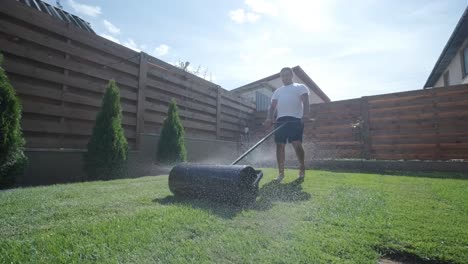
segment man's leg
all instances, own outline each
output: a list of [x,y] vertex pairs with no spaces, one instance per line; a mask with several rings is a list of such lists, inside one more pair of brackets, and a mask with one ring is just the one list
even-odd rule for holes
[[277,179],[278,180],[282,180],[282,179],[284,176],[284,171],[285,153],[285,144],[277,143],[276,146],[276,152],[278,168],[279,175]]
[[299,177],[304,177],[305,173],[305,165],[304,156],[305,156],[303,147],[301,141],[293,141],[292,144],[294,148],[296,155],[300,164],[300,168]]
[[[279,174],[277,178],[276,179],[277,182],[279,182],[284,178],[284,174],[285,152],[285,146],[287,142],[287,124],[275,132],[276,153],[278,168]],[[282,124],[281,118],[277,120],[276,128],[277,127]]]

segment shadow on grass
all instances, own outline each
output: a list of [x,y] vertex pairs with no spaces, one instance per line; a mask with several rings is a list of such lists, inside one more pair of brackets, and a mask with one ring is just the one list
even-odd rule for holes
[[241,207],[226,203],[222,203],[201,198],[197,198],[178,196],[171,195],[164,198],[157,198],[152,201],[163,205],[167,205],[176,204],[190,206],[193,208],[201,209],[209,212],[223,218],[231,219],[244,209]]
[[257,200],[254,204],[243,206],[236,206],[231,204],[212,201],[206,199],[185,197],[181,197],[172,195],[162,198],[157,198],[152,201],[163,205],[174,204],[186,205],[195,208],[204,210],[223,218],[230,219],[234,218],[236,215],[244,210],[257,210],[262,211],[272,209],[274,202],[293,202],[309,200],[312,196],[308,193],[303,191],[301,183],[303,181],[297,180],[289,183],[283,184],[273,181],[272,181],[262,186],[259,190]]
[[[422,257],[417,255],[413,253],[401,251],[390,249],[386,249],[376,248],[377,252],[381,252],[382,256],[380,263],[392,263],[415,264],[448,264],[453,262],[436,258],[431,259]],[[387,259],[387,262],[382,261]],[[388,262],[389,259],[392,262]]]
[[292,182],[283,184],[273,181],[272,181],[264,185],[260,188],[259,193],[257,200],[255,204],[251,205],[251,209],[258,210],[267,210],[273,207],[274,202],[292,202],[305,201],[310,199],[311,195],[308,193],[303,191],[302,184],[302,180],[298,179]]

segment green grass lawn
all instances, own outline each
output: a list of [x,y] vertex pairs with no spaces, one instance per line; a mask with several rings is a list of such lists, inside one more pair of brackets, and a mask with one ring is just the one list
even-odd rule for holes
[[426,263],[468,263],[468,180],[432,178],[318,171],[308,171],[303,185],[292,184],[298,171],[288,171],[285,181],[279,185],[271,184],[276,171],[266,168],[257,203],[249,209],[242,209],[199,200],[192,201],[175,199],[169,191],[166,176],[60,185],[0,191],[0,263],[74,263],[81,262],[116,263],[343,263],[376,263],[382,254],[397,254],[410,257]]

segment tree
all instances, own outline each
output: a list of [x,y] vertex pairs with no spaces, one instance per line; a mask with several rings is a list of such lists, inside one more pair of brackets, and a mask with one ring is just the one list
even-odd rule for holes
[[94,128],[89,142],[87,146],[87,151],[84,155],[84,169],[90,180],[100,179],[105,180],[115,178],[126,175],[126,164],[128,153],[128,145],[121,122],[122,120],[122,113],[120,101],[120,95],[119,90],[114,80],[110,80],[102,101],[102,107],[97,116]]
[[27,159],[24,153],[24,147],[25,141],[23,137],[20,124],[21,118],[21,106],[13,88],[10,83],[8,78],[3,68],[1,67],[3,59],[2,55],[0,53],[0,189],[11,187],[15,183],[15,178],[22,173],[27,164]]
[[169,105],[167,118],[164,120],[160,135],[157,151],[157,160],[164,163],[171,163],[182,162],[186,161],[186,151],[184,139],[184,129],[180,120],[178,112],[178,108],[175,100],[173,98]]

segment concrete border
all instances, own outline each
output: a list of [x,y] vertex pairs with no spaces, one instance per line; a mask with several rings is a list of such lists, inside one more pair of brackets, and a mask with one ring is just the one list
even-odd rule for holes
[[314,160],[307,164],[309,168],[318,169],[345,170],[353,170],[365,172],[369,172],[384,173],[390,171],[400,171],[423,172],[445,172],[466,173],[468,176],[468,162],[442,161],[418,161],[414,160],[406,161],[378,160]]
[[[415,160],[403,161],[381,160],[357,160],[312,160],[306,161],[306,168],[310,169],[357,172],[387,174],[392,174],[395,172],[401,172],[405,173],[409,172],[416,173],[426,173],[426,176],[431,177],[428,173],[447,173],[456,178],[464,178],[468,179],[468,161],[423,161]],[[276,167],[276,161],[263,162],[265,163],[256,164],[253,166],[260,167]],[[288,168],[298,169],[298,162],[295,160],[287,160],[285,164]]]

